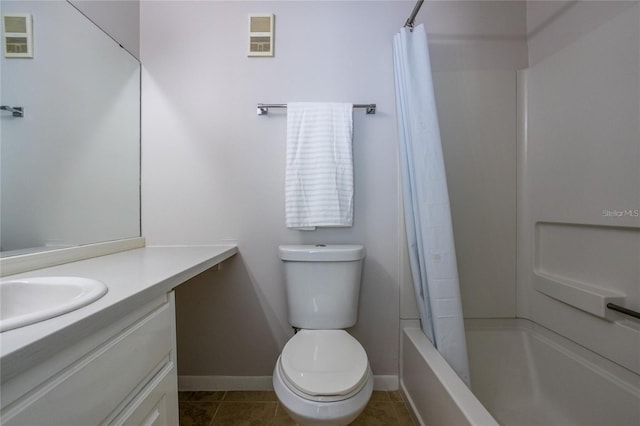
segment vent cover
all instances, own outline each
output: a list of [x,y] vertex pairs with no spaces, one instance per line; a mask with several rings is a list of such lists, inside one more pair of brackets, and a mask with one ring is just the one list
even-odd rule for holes
[[32,27],[32,19],[30,14],[5,14],[2,16],[3,34],[3,48],[5,57],[26,58],[33,58]]
[[248,56],[274,56],[274,14],[250,14],[249,19]]

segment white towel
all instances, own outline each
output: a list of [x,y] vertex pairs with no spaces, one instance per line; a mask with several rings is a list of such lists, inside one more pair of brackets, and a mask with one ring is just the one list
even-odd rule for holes
[[352,226],[353,218],[353,195],[354,191],[352,141],[352,103],[309,103],[296,102],[287,104],[287,159],[285,183],[286,226],[292,228],[305,228],[317,226]]

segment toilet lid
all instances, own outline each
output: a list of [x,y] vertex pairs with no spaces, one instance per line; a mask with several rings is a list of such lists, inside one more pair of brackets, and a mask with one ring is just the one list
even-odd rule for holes
[[366,352],[357,340],[343,330],[301,330],[286,343],[280,358],[282,370],[288,381],[300,391],[308,395],[318,396],[323,395],[345,395],[359,388],[367,380],[368,364]]

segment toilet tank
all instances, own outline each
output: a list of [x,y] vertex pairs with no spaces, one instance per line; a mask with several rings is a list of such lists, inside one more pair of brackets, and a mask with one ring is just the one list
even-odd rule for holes
[[343,329],[355,325],[357,318],[362,264],[365,248],[361,245],[284,245],[279,247],[279,255],[284,263],[289,322],[292,326],[305,329]]

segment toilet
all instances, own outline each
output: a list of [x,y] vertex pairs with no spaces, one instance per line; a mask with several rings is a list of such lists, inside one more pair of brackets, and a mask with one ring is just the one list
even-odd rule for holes
[[281,245],[278,253],[284,263],[289,323],[298,331],[286,344],[276,363],[273,375],[273,385],[279,400],[290,416],[300,425],[348,425],[363,411],[373,392],[373,377],[365,350],[357,340],[344,330],[356,324],[357,317],[362,261],[364,254],[364,247],[360,245]]

